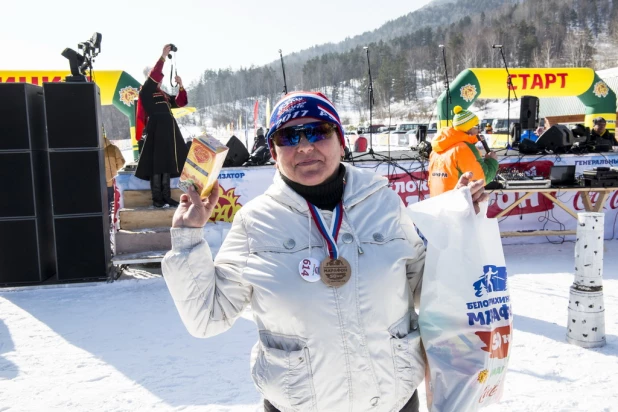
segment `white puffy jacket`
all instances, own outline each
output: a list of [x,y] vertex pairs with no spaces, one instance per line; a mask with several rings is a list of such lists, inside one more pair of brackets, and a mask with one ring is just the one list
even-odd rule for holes
[[[229,329],[247,305],[251,304],[260,337],[252,352],[252,378],[261,394],[281,411],[400,411],[424,378],[425,364],[421,353],[417,317],[414,307],[413,293],[420,284],[424,264],[425,248],[396,193],[387,186],[387,180],[372,172],[346,165],[346,184],[343,197],[344,217],[338,239],[339,252],[351,264],[352,276],[341,288],[332,288],[321,282],[308,283],[299,276],[299,262],[310,255],[321,261],[327,254],[325,243],[311,219],[306,201],[284,183],[278,173],[266,193],[247,203],[236,215],[231,229],[214,261],[201,229],[172,229],[172,249],[162,262],[163,274],[183,322],[192,335],[199,337],[213,336]],[[328,225],[332,216],[330,211],[321,211]]]

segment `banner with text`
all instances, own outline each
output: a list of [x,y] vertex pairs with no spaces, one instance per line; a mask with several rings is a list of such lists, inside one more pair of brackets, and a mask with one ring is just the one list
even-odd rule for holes
[[[236,212],[249,201],[264,193],[272,182],[275,171],[274,165],[266,166],[231,168],[223,168],[219,176],[220,199],[211,220],[221,222],[231,222]],[[576,230],[576,221],[572,216],[539,193],[535,193],[499,220],[500,231],[557,230]],[[430,197],[427,182],[426,163],[397,160],[397,168],[383,162],[356,162],[355,166],[374,170],[378,174],[388,177],[391,189],[397,193],[406,206]],[[552,165],[576,165],[576,175],[581,175],[584,171],[600,166],[618,166],[618,154],[590,154],[586,155],[513,156],[499,157],[500,167],[507,168],[538,175],[548,176]],[[495,217],[525,193],[495,191],[491,194],[488,210],[488,217]],[[605,219],[605,238],[616,238],[615,227],[618,214],[618,192],[612,192],[604,205]],[[127,190],[150,190],[149,182],[136,178],[130,173],[118,175],[116,182],[120,192]],[[583,199],[575,192],[565,192],[558,189],[552,194],[576,213],[584,210]],[[504,244],[537,243],[552,241],[561,241],[564,237],[554,236],[548,237],[526,237],[503,238]],[[590,193],[593,205],[598,198],[598,193]],[[172,186],[177,187],[177,179],[172,179]],[[567,236],[568,240],[575,236]]]

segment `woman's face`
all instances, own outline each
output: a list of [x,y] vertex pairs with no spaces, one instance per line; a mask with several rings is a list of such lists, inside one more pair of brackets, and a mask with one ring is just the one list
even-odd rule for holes
[[295,146],[282,146],[274,145],[273,156],[277,163],[277,167],[280,172],[289,179],[297,183],[307,186],[314,186],[323,183],[336,173],[339,167],[341,158],[344,154],[344,149],[341,145],[336,131],[333,129],[328,138],[311,144],[306,138],[305,132],[300,132],[301,136],[299,144]]

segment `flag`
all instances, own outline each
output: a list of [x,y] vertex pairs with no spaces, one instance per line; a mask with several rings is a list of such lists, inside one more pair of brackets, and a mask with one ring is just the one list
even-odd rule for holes
[[269,126],[270,119],[271,113],[270,102],[269,98],[267,98],[266,107],[266,119],[265,124],[268,129]]
[[256,134],[258,126],[259,107],[258,99],[257,101],[256,99],[254,106],[254,113],[253,118],[254,116],[254,135]]

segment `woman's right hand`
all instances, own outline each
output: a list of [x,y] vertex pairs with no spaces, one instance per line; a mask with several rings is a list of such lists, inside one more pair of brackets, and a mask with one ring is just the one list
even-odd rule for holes
[[171,49],[171,45],[169,44],[168,44],[164,46],[162,53],[161,58],[165,60],[170,53]]
[[180,198],[180,203],[175,212],[173,217],[172,224],[172,228],[201,228],[207,223],[211,216],[214,209],[218,202],[219,196],[219,184],[216,182],[210,194],[206,200],[202,200],[192,185],[188,194],[182,194]]

